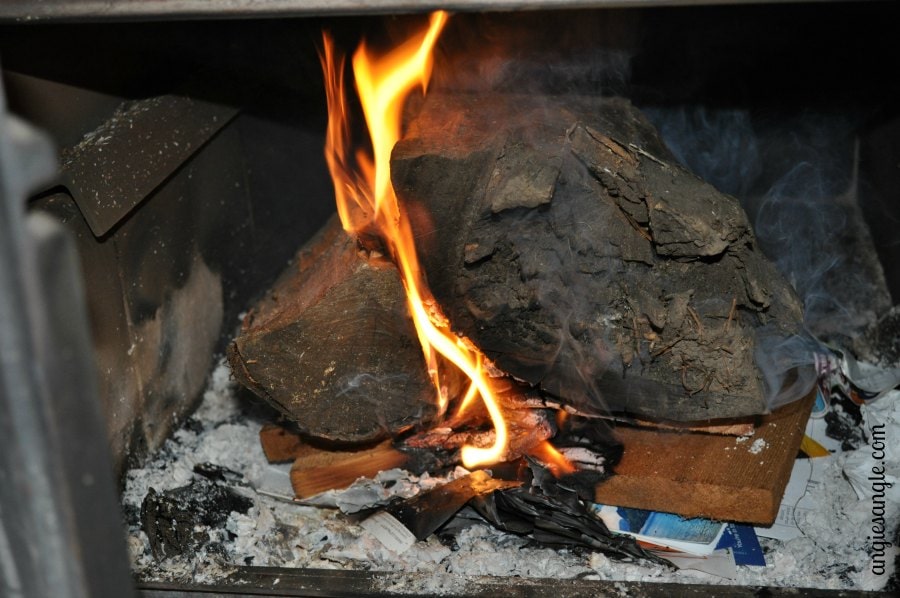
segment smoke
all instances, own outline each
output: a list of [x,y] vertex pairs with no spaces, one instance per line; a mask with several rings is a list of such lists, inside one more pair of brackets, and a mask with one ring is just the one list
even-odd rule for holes
[[762,117],[745,110],[696,107],[651,108],[646,111],[677,158],[692,170],[724,192],[737,196],[752,221],[759,246],[795,289],[804,304],[804,333],[785,339],[764,328],[758,333],[756,357],[773,408],[804,394],[815,381],[815,354],[827,351],[820,341],[848,344],[878,317],[891,303],[873,245],[857,203],[858,178],[853,120],[848,117],[813,113]]
[[820,341],[806,331],[788,337],[767,327],[757,330],[754,357],[761,374],[768,405],[771,410],[804,397],[816,382],[818,373],[816,368],[817,356],[825,352],[825,348]]
[[[738,198],[753,224],[759,247],[799,293],[805,309],[804,333],[785,339],[766,329],[759,332],[757,358],[772,407],[798,397],[813,384],[815,353],[825,351],[817,339],[846,344],[891,305],[881,269],[856,201],[854,134],[861,121],[850,108],[837,113],[804,111],[760,112],[734,106],[712,107],[699,103],[680,106],[641,106],[678,160],[717,188]],[[584,12],[454,15],[439,45],[431,89],[459,93],[520,93],[535,97],[569,94],[659,97],[652,80],[632,83],[632,68],[648,49],[635,11]],[[617,366],[617,359],[580,354],[585,344],[584,322],[603,320],[584,306],[592,303],[579,296],[548,296],[537,291],[538,302],[553,306],[562,318],[555,357],[568,356],[572,361],[568,378],[585,380]],[[565,256],[544,256],[555,276],[576,278],[582,273],[566,271],[573,262]],[[697,76],[712,77],[718,72],[709,67]],[[613,346],[612,339],[597,337],[598,345]],[[578,225],[581,214],[561,227]],[[707,93],[699,86],[689,95]],[[691,69],[677,75],[691,75]]]
[[675,110],[647,109],[643,111],[657,127],[660,134],[678,160],[721,191],[739,197],[746,197],[762,170],[762,159],[759,152],[759,145],[748,111],[733,109],[711,110],[702,105],[691,109],[681,108]]
[[442,37],[431,84],[434,89],[458,92],[499,92],[549,95],[570,94],[622,94],[630,77],[631,62],[638,39],[638,15],[632,11],[603,11],[581,12],[542,12],[467,14],[454,15]]

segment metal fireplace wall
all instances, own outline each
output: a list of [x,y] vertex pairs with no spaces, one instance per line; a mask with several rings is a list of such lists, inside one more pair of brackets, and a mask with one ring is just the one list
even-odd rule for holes
[[[48,132],[59,151],[58,173],[4,188],[0,254],[3,360],[3,400],[0,404],[4,476],[0,496],[0,566],[12,595],[110,595],[128,583],[104,570],[124,571],[124,548],[118,539],[112,486],[129,462],[139,462],[158,447],[198,402],[211,364],[238,324],[238,317],[334,209],[322,148],[325,123],[324,96],[316,50],[323,27],[332,30],[344,47],[417,16],[378,17],[368,13],[407,13],[409,2],[244,2],[80,2],[61,0],[53,2],[5,2],[0,9],[0,55],[9,110]],[[501,56],[525,66],[519,78],[539,81],[543,92],[626,94],[642,107],[693,105],[740,108],[781,117],[811,110],[852,122],[849,148],[859,148],[860,198],[895,304],[900,295],[900,248],[894,231],[900,215],[900,93],[895,75],[900,64],[887,3],[653,7],[643,0],[600,2],[488,0],[448,4],[460,10],[536,8],[569,10],[459,14],[443,58],[460,67],[452,84],[478,85],[451,49],[465,48],[475,60]],[[11,159],[20,146],[1,154],[5,178],[18,171]],[[41,576],[43,558],[65,563]],[[27,225],[19,193],[29,192]],[[54,215],[62,229],[41,219],[38,213]],[[28,391],[41,398],[23,411]],[[71,300],[83,286],[86,305]],[[14,347],[26,347],[15,362],[10,356]],[[72,277],[76,256],[84,276]],[[56,515],[54,527],[39,513]],[[107,473],[107,445],[114,474]],[[33,559],[18,547],[32,546]]]

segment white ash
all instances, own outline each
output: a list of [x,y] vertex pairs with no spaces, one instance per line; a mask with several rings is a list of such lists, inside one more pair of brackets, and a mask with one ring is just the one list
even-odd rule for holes
[[[186,485],[194,478],[193,466],[207,461],[239,472],[256,488],[271,470],[260,447],[258,433],[264,422],[248,414],[248,408],[236,397],[227,365],[222,361],[211,375],[209,388],[191,426],[179,430],[152,462],[127,474],[123,503],[130,522],[128,545],[134,569],[139,578],[201,584],[219,581],[234,567],[245,565],[299,568],[350,569],[404,572],[411,581],[387,589],[400,594],[442,593],[463,587],[467,576],[483,575],[557,579],[578,577],[596,580],[735,584],[872,590],[882,588],[892,575],[873,576],[865,533],[871,518],[871,501],[859,498],[843,474],[845,463],[860,458],[853,452],[833,456],[815,498],[819,507],[800,522],[804,536],[788,542],[761,539],[766,555],[767,567],[739,567],[736,579],[721,579],[685,570],[671,572],[661,567],[617,562],[598,553],[540,547],[523,538],[501,532],[483,523],[459,530],[448,547],[434,535],[401,554],[395,554],[337,509],[321,508],[283,501],[245,489],[255,503],[246,515],[231,513],[226,525],[227,535],[218,547],[204,547],[190,555],[155,561],[137,515],[149,487],[162,491]],[[394,491],[405,496],[445,481],[431,476],[416,477],[392,470],[369,484],[397,486]],[[900,408],[891,411],[882,409],[879,418],[897,417]],[[897,514],[894,508],[891,529],[896,529]],[[466,473],[458,469],[450,477]],[[739,446],[749,439],[737,439]]]
[[764,439],[760,438],[754,441],[748,449],[751,454],[759,454],[768,447],[767,443]]
[[339,508],[343,513],[352,514],[371,507],[385,505],[394,497],[410,498],[421,492],[429,490],[470,473],[462,467],[458,467],[444,476],[431,476],[426,473],[420,476],[414,476],[404,470],[394,469],[383,471],[377,474],[374,479],[359,479],[347,489],[336,491],[327,491],[309,499],[303,500],[302,504],[323,507]]

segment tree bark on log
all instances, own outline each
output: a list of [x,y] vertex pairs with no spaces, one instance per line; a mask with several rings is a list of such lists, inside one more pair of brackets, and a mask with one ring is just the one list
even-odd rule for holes
[[296,261],[246,319],[241,333],[229,347],[228,356],[236,379],[297,423],[303,433],[333,442],[362,443],[390,437],[419,423],[430,421],[436,414],[435,392],[426,370],[424,357],[406,307],[405,296],[396,267],[382,258],[365,259],[334,217],[302,251]]
[[758,333],[789,336],[799,330],[802,307],[788,284],[758,250],[747,217],[736,200],[717,191],[678,164],[643,115],[626,100],[559,96],[550,98],[512,95],[431,95],[411,110],[407,135],[394,149],[392,163],[393,184],[412,221],[431,290],[456,330],[473,341],[499,369],[538,387],[580,410],[590,412],[625,412],[645,417],[681,421],[701,421],[748,416],[767,411],[765,392],[754,357]]

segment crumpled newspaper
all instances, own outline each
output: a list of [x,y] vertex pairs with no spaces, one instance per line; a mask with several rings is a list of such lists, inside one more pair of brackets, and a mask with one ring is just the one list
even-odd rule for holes
[[394,498],[409,498],[422,492],[469,474],[469,471],[461,467],[457,467],[445,476],[432,476],[425,474],[418,476],[401,469],[393,469],[380,472],[372,479],[360,478],[347,488],[339,490],[330,490],[303,500],[294,500],[300,504],[322,507],[337,508],[347,515],[387,504]]
[[819,374],[820,387],[833,391],[839,391],[859,404],[874,401],[886,395],[900,386],[900,367],[891,367],[859,361],[849,352],[838,348],[830,347],[831,352],[816,353],[816,368]]
[[863,418],[868,444],[847,455],[843,471],[860,500],[872,498],[883,493],[885,501],[891,503],[894,510],[900,510],[900,432],[900,390],[891,390],[876,400],[867,401],[862,409]]

